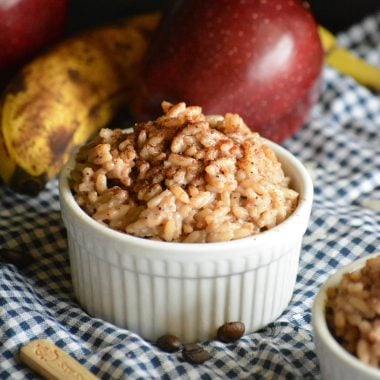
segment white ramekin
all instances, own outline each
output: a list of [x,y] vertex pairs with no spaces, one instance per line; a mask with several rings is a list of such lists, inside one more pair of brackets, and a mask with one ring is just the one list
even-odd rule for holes
[[241,321],[245,323],[247,333],[260,329],[280,316],[291,300],[297,274],[302,239],[309,221],[313,195],[313,185],[307,170],[291,153],[278,145],[268,141],[268,145],[275,151],[287,175],[292,178],[292,185],[300,194],[298,207],[288,219],[274,228],[254,236],[228,242],[193,244],[155,241],[131,236],[105,227],[88,216],[77,204],[69,188],[68,177],[74,163],[73,157],[64,167],[60,176],[60,196],[62,216],[67,230],[73,285],[78,302],[88,313],[140,334],[144,339],[153,340],[166,333],[176,334],[184,342],[200,341],[213,338],[218,327],[229,321]]
[[336,287],[342,278],[343,274],[355,271],[363,267],[368,259],[379,256],[378,252],[357,260],[339,270],[327,279],[320,289],[313,303],[312,312],[312,323],[317,354],[319,361],[321,370],[322,378],[328,380],[380,380],[380,370],[369,366],[364,363],[344,349],[336,340],[330,332],[325,317],[325,306],[327,298],[327,289],[331,287]]

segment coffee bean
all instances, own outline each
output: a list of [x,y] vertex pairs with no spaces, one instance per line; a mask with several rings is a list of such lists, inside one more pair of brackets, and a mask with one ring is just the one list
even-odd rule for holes
[[210,354],[201,346],[200,345],[195,343],[190,343],[192,344],[187,344],[183,346],[182,354],[183,358],[188,362],[195,364],[201,364],[210,358]]
[[161,350],[165,351],[170,353],[178,351],[182,346],[182,344],[180,340],[177,336],[169,334],[165,334],[157,339],[156,344]]
[[245,327],[244,323],[240,322],[228,322],[219,327],[217,333],[217,339],[221,341],[226,343],[233,342],[239,339],[243,336],[245,331]]
[[0,248],[0,263],[9,264],[7,263],[12,264],[22,269],[26,268],[29,265],[35,262],[33,258],[29,253],[25,253],[18,250],[6,248]]

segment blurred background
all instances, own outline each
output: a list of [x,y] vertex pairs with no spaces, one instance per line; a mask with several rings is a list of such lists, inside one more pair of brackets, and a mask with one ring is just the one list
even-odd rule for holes
[[[68,33],[73,33],[92,26],[102,24],[108,21],[125,16],[129,14],[140,13],[152,10],[162,9],[173,4],[176,0],[76,0],[70,0],[69,5],[69,18]],[[345,29],[355,22],[359,21],[367,15],[375,12],[380,9],[380,0],[309,0],[308,2],[316,17],[319,23],[330,29],[334,33]]]

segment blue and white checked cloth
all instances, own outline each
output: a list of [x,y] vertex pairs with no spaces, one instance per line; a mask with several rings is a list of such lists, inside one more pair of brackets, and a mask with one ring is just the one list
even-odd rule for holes
[[[135,334],[89,316],[75,303],[70,278],[66,236],[60,216],[57,181],[53,180],[38,198],[32,199],[13,193],[0,183],[0,247],[18,249],[34,259],[34,263],[23,270],[10,264],[0,264],[0,379],[34,379],[39,378],[18,361],[18,351],[21,346],[34,339],[47,337],[77,359],[99,377],[107,379],[319,379],[319,367],[314,348],[311,324],[311,304],[322,282],[338,268],[357,258],[380,249],[380,93],[374,94],[326,66],[324,73],[324,90],[319,103],[315,107],[307,125],[286,143],[286,147],[301,159],[312,172],[315,189],[315,197],[310,224],[305,237],[300,260],[300,267],[293,299],[287,309],[280,318],[259,332],[245,336],[236,343],[227,345],[216,341],[201,342],[213,358],[202,365],[192,365],[183,361],[180,354],[166,354]],[[338,37],[341,43],[351,48],[370,62],[380,65],[380,13],[367,18]]]

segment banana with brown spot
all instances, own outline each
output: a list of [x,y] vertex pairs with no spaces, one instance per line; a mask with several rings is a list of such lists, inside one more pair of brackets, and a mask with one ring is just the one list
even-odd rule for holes
[[3,95],[0,107],[0,175],[5,183],[18,192],[34,195],[44,188],[47,182],[56,175],[67,160],[74,147],[86,142],[91,135],[110,121],[121,106],[129,104],[135,94],[136,81],[138,70],[148,45],[152,31],[156,28],[159,18],[159,14],[146,14],[133,17],[129,20],[90,31],[62,42],[46,53],[38,57],[22,69],[17,78],[12,81]]

